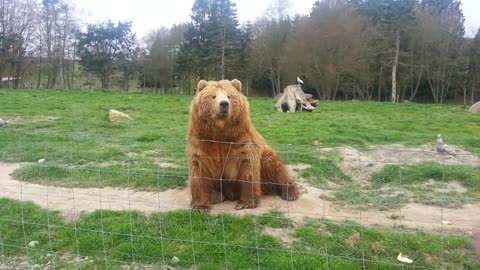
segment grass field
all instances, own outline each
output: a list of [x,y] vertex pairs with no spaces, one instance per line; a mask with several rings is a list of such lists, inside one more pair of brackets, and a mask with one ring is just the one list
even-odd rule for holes
[[[311,220],[294,230],[286,217],[273,213],[257,218],[249,216],[240,218],[227,215],[212,216],[183,211],[152,215],[148,217],[136,212],[122,212],[98,211],[71,222],[64,221],[58,213],[42,210],[30,203],[20,203],[0,198],[0,226],[2,255],[8,258],[27,254],[38,263],[49,261],[56,267],[63,269],[122,269],[130,262],[152,265],[153,269],[161,269],[160,265],[165,264],[188,270],[193,264],[199,269],[293,269],[316,269],[328,266],[328,269],[362,269],[363,264],[368,269],[409,269],[408,265],[402,265],[395,259],[398,253],[410,254],[417,268],[440,269],[478,269],[480,262],[471,258],[469,241],[461,236],[445,236],[412,231],[396,231],[363,227],[352,222],[339,223]],[[266,227],[291,231],[291,243],[284,243],[264,232]],[[39,242],[37,246],[30,248],[19,248],[34,240]],[[169,261],[174,256],[182,259],[174,265]],[[61,254],[73,254],[71,259]],[[362,238],[357,238],[361,232]]]
[[[415,260],[415,267],[459,269],[476,269],[480,267],[478,260],[473,260],[470,240],[464,237],[365,227],[352,223],[336,223],[325,220],[312,220],[296,227],[285,217],[272,213],[261,218],[222,215],[213,217],[182,211],[146,216],[136,212],[119,212],[99,211],[85,215],[74,221],[64,220],[58,213],[46,211],[31,204],[8,200],[0,200],[0,257],[5,258],[27,256],[40,263],[55,259],[60,268],[82,269],[119,267],[132,261],[154,265],[168,264],[172,255],[181,258],[178,267],[187,269],[195,264],[201,269],[220,269],[227,263],[230,269],[250,269],[258,267],[268,269],[291,269],[292,263],[296,268],[315,269],[320,265],[333,269],[360,269],[365,261],[369,269],[402,269],[395,259],[400,249]],[[160,190],[185,186],[188,174],[184,139],[188,120],[190,96],[161,96],[101,91],[25,90],[0,90],[0,118],[6,119],[9,124],[0,130],[0,161],[28,163],[14,173],[15,178],[25,181],[61,186],[97,187],[102,186],[129,187],[139,190]],[[274,112],[272,99],[250,98],[252,120],[257,129],[288,163],[309,165],[308,169],[300,171],[301,176],[317,187],[335,187],[335,199],[349,205],[381,209],[397,208],[409,202],[437,205],[445,207],[457,207],[480,198],[480,169],[473,166],[446,166],[436,163],[424,163],[409,166],[389,165],[372,175],[369,184],[359,184],[340,168],[337,153],[320,154],[319,147],[351,146],[361,148],[373,145],[403,144],[410,147],[435,142],[436,133],[443,133],[448,143],[480,155],[480,115],[468,114],[462,106],[345,102],[323,102],[315,112],[288,114]],[[468,192],[435,192],[423,185],[428,179],[440,188],[449,181],[459,181]],[[130,114],[135,120],[127,123],[109,123],[108,109],[116,109]],[[264,232],[269,227],[291,229],[291,242],[287,244]],[[93,259],[68,263],[69,258],[56,255],[66,253]],[[33,249],[22,248],[33,239],[41,243]],[[362,233],[361,241],[346,241],[358,232]],[[35,162],[44,158],[48,161],[44,165]],[[406,191],[390,197],[392,191]],[[45,250],[51,251],[51,257],[46,257]]]

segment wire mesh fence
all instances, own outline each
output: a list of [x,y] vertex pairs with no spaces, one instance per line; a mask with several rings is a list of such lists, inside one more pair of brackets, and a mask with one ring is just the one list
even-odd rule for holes
[[[55,269],[69,268],[80,269],[98,268],[183,269],[472,269],[480,265],[471,252],[470,233],[480,222],[480,206],[477,202],[480,156],[460,149],[456,156],[442,155],[436,152],[433,145],[407,148],[402,146],[350,147],[323,147],[312,145],[272,145],[276,151],[285,161],[300,190],[300,197],[294,201],[286,201],[277,196],[262,196],[256,209],[235,210],[236,201],[228,201],[219,194],[209,214],[190,211],[191,196],[187,180],[189,176],[185,151],[187,140],[161,135],[135,136],[83,132],[4,129],[0,149],[0,252],[2,268],[18,268],[22,262],[31,261],[39,265]],[[223,175],[205,180],[222,182],[227,180],[249,185],[246,179],[223,179]],[[220,163],[245,157],[215,157]],[[263,183],[275,184],[274,178]]]

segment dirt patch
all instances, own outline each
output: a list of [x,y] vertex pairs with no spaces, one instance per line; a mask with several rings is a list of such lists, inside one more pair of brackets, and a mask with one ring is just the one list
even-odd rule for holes
[[345,241],[349,246],[354,247],[352,246],[356,245],[359,241],[360,243],[361,237],[359,232],[354,232],[353,234],[348,237]]
[[157,158],[155,158],[154,157],[153,162],[160,166],[158,167],[165,168],[169,168],[176,169],[181,167],[179,165],[170,162],[166,162],[161,159]]
[[373,174],[381,169],[386,165],[390,164],[407,165],[412,165],[427,162],[435,162],[447,165],[461,165],[480,166],[480,156],[464,150],[455,147],[458,156],[447,156],[437,153],[435,149],[435,145],[430,144],[412,148],[401,145],[391,145],[371,147],[361,150],[351,147],[324,148],[320,150],[323,154],[333,151],[338,151],[340,155],[338,163],[343,171],[353,179],[356,183],[364,183],[368,182]]
[[54,121],[59,119],[58,117],[46,116],[13,116],[15,117],[11,117],[5,118],[8,124],[19,124],[26,123],[39,122],[43,122]]
[[180,168],[180,166],[176,164],[157,157],[156,156],[160,155],[160,151],[150,150],[140,153],[130,152],[126,155],[131,158],[146,158],[151,160],[160,167],[163,168],[171,168],[173,169]]
[[[212,214],[228,213],[238,215],[261,215],[277,211],[299,224],[311,218],[326,219],[338,221],[351,220],[366,225],[378,225],[390,227],[403,226],[414,228],[424,228],[436,230],[450,230],[464,232],[470,232],[474,226],[480,225],[480,203],[469,204],[457,209],[444,209],[439,207],[416,204],[409,204],[399,210],[389,211],[368,210],[362,211],[339,205],[324,198],[328,197],[329,191],[313,187],[300,179],[299,183],[301,190],[304,190],[298,200],[293,202],[282,201],[278,196],[264,196],[258,208],[239,211],[234,210],[236,202],[223,202],[213,207]],[[147,214],[157,212],[163,212],[184,209],[189,209],[190,193],[188,188],[167,190],[162,192],[139,192],[129,189],[103,188],[67,188],[47,186],[22,182],[12,179],[10,174],[20,167],[20,164],[0,163],[0,197],[9,198],[24,201],[31,201],[45,208],[60,211],[67,219],[74,219],[84,212],[88,213],[99,209],[118,210],[137,210]],[[399,218],[392,219],[393,214]],[[291,173],[294,169],[290,168]]]
[[269,235],[274,237],[282,242],[283,244],[288,246],[289,245],[293,242],[293,238],[290,234],[291,228],[278,228],[266,227],[265,229],[265,233]]
[[457,181],[451,181],[447,183],[441,183],[437,181],[433,180],[429,180],[422,186],[429,188],[431,188],[432,191],[444,193],[454,192],[461,193],[467,193],[469,189],[465,187],[461,182]]

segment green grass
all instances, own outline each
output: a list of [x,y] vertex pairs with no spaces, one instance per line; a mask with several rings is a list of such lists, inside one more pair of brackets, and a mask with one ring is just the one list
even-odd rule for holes
[[356,184],[353,184],[340,187],[334,192],[335,198],[341,201],[342,203],[351,205],[358,209],[364,210],[372,208],[382,210],[387,210],[400,208],[410,201],[408,194],[392,190],[380,190],[377,188],[369,186],[363,186]]
[[[102,90],[94,91],[62,90],[12,90],[0,89],[1,108],[0,116],[11,123],[0,131],[0,160],[14,162],[35,162],[44,157],[52,164],[42,169],[31,167],[18,173],[18,177],[26,180],[66,186],[70,185],[97,186],[98,182],[89,171],[102,170],[118,169],[124,171],[127,165],[143,174],[138,181],[129,181],[123,177],[112,179],[105,175],[103,184],[149,189],[156,188],[164,189],[173,186],[186,184],[176,175],[181,171],[184,176],[187,171],[185,135],[188,122],[190,96],[178,96],[122,93]],[[398,143],[417,145],[435,141],[436,133],[443,133],[450,143],[480,154],[480,142],[475,135],[480,133],[480,115],[469,114],[461,106],[440,106],[436,105],[344,102],[322,102],[316,112],[289,114],[274,112],[272,99],[250,98],[252,120],[259,131],[289,164],[302,163],[312,166],[301,174],[315,184],[320,185],[330,182],[345,182],[349,180],[334,163],[332,158],[321,158],[313,145],[326,146],[348,145],[361,147],[371,144],[385,144]],[[107,114],[111,108],[123,111],[131,115],[136,120],[128,123],[109,123]],[[158,174],[158,162],[169,162],[178,166],[177,170],[159,169],[165,177],[159,183],[152,175]],[[73,167],[77,168],[74,182],[68,171]]]
[[458,181],[473,192],[480,192],[480,167],[443,165],[438,163],[427,162],[417,165],[406,166],[392,165],[387,165],[380,171],[374,174],[372,177],[373,182],[377,184],[404,184],[423,183],[430,179],[443,182]]
[[[36,263],[43,263],[53,260],[53,265],[84,269],[120,269],[132,261],[149,265],[158,265],[171,264],[170,260],[174,255],[181,260],[175,266],[186,270],[196,264],[197,269],[220,269],[226,266],[230,269],[291,269],[292,265],[295,269],[361,269],[363,255],[367,269],[397,269],[401,267],[396,260],[397,253],[402,252],[414,260],[412,267],[460,269],[479,269],[480,261],[472,256],[472,248],[470,240],[462,236],[450,235],[441,235],[433,233],[384,230],[376,228],[367,228],[351,222],[336,223],[325,220],[311,220],[295,229],[289,220],[277,213],[272,213],[256,218],[252,216],[236,217],[229,215],[211,215],[180,211],[145,216],[137,212],[127,212],[99,211],[81,216],[77,221],[65,221],[55,212],[49,212],[30,203],[24,203],[0,198],[0,256],[28,256]],[[265,233],[266,226],[278,228],[290,228],[293,241],[289,246],[285,246],[276,238]],[[359,241],[347,242],[350,236],[357,233],[361,236]],[[34,240],[39,241],[38,245],[33,248],[27,248],[27,243]],[[78,263],[72,263],[77,256],[83,259],[89,258]],[[64,260],[71,260],[70,265]]]
[[[336,199],[340,200],[344,203],[363,209],[373,208],[384,210],[399,208],[403,206],[407,203],[414,202],[429,205],[456,208],[472,202],[477,201],[480,197],[480,167],[464,166],[444,165],[432,162],[427,162],[416,165],[401,166],[399,165],[386,165],[379,171],[373,174],[371,184],[366,185],[352,184],[347,184],[340,187],[334,193]],[[461,192],[448,187],[447,184],[452,181],[456,181],[462,184],[467,190]]]
[[27,165],[15,171],[13,175],[16,178],[27,182],[32,181],[38,183],[69,187],[108,187],[126,186],[140,190],[150,190],[154,188],[158,190],[164,190],[172,188],[185,186],[188,176],[185,170],[181,168],[161,168],[157,165],[152,163],[126,164],[120,164],[101,167],[91,165],[75,167],[69,167],[62,165],[45,163],[43,164],[37,164]]

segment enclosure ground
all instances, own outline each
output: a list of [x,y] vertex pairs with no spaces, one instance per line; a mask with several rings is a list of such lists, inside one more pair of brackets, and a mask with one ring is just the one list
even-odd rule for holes
[[[253,214],[260,215],[274,211],[278,211],[299,224],[309,219],[327,219],[339,221],[351,220],[364,225],[377,225],[390,227],[401,226],[412,228],[425,228],[438,231],[447,230],[461,232],[467,234],[471,233],[472,227],[480,223],[480,203],[467,204],[459,208],[451,209],[419,204],[408,204],[399,209],[381,211],[373,209],[363,210],[357,210],[352,207],[338,205],[327,198],[331,195],[331,191],[314,187],[308,183],[300,181],[302,193],[298,201],[286,202],[275,196],[263,196],[259,208],[240,211],[235,210],[235,202],[227,201],[214,206],[212,213],[227,213],[237,215]],[[27,183],[12,179],[11,174],[21,165],[9,163],[0,163],[0,184],[3,188],[0,192],[1,197],[34,202],[42,207],[60,211],[67,219],[74,219],[83,213],[90,213],[96,210],[137,210],[147,214],[177,210],[189,209],[190,194],[188,188],[179,188],[158,192],[141,192],[130,189],[106,188],[67,188]]]

